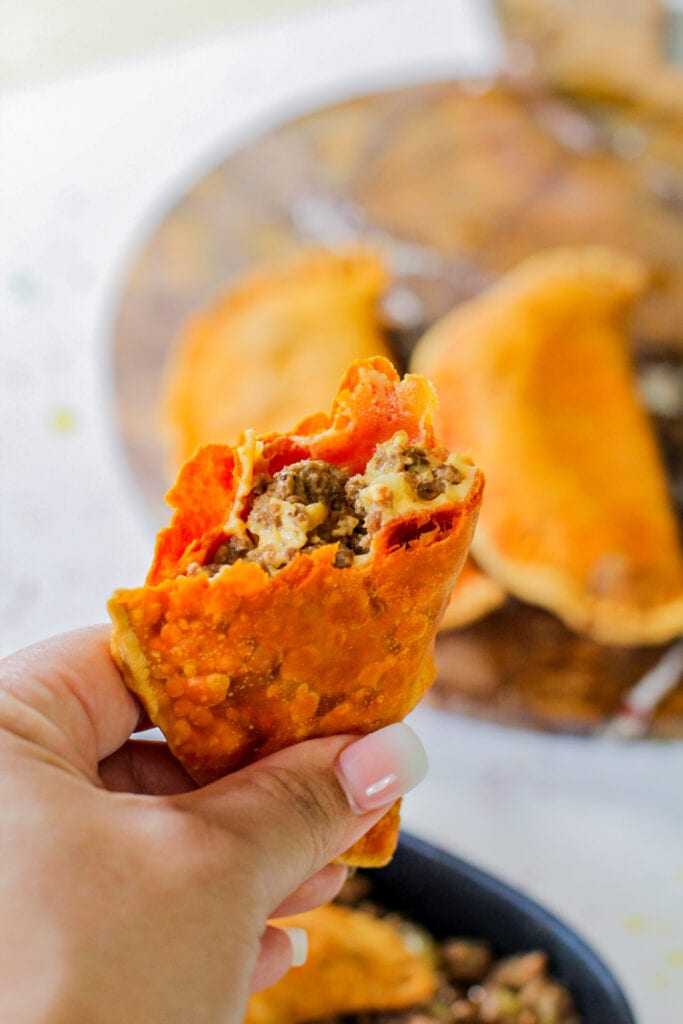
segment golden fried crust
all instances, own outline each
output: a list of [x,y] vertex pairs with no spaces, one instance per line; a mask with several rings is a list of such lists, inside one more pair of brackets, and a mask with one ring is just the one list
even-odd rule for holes
[[[112,650],[128,684],[166,736],[172,751],[197,781],[204,783],[302,739],[346,732],[363,734],[403,719],[434,679],[433,644],[438,624],[468,550],[482,494],[483,478],[476,470],[467,498],[391,520],[374,536],[369,556],[344,569],[335,568],[336,542],[300,555],[271,577],[255,562],[240,560],[211,577],[206,573],[176,575],[191,560],[204,561],[225,523],[237,492],[239,474],[251,471],[240,451],[217,445],[205,447],[185,466],[170,496],[176,510],[170,526],[161,533],[146,586],[115,592],[109,606],[114,625]],[[363,467],[377,444],[403,429],[413,442],[435,447],[431,421],[435,394],[424,379],[407,376],[402,382],[386,360],[379,358],[354,364],[345,377],[330,415],[310,417],[291,434],[265,437],[259,464],[273,470],[301,458],[322,458],[354,471]],[[373,866],[388,862],[396,844],[398,820],[397,808],[345,856],[348,863]]]
[[170,449],[170,462],[174,471],[204,442],[234,442],[246,424],[261,434],[288,429],[312,408],[328,408],[345,367],[355,359],[390,354],[379,322],[378,301],[388,282],[387,270],[377,256],[361,249],[338,253],[317,249],[269,269],[247,273],[189,321],[175,345],[163,383],[162,418]]
[[426,1003],[436,991],[437,979],[424,951],[419,953],[410,950],[397,928],[388,921],[375,918],[367,912],[331,905],[275,922],[279,926],[305,928],[308,934],[309,950],[307,962],[301,967],[292,969],[275,985],[251,997],[244,1024],[300,1024],[334,1015],[365,1011],[398,1009]]
[[478,620],[503,604],[507,596],[505,590],[495,581],[479,569],[469,557],[465,562],[439,626],[439,632],[462,627]]
[[[475,490],[469,508],[442,506],[437,517],[391,523],[378,535],[371,559],[343,570],[334,568],[335,543],[298,557],[272,577],[254,562],[239,561],[211,579],[207,574],[169,579],[152,586],[117,592],[111,606],[117,623],[117,655],[123,650],[149,711],[154,709],[172,747],[194,777],[203,782],[303,738],[346,731],[365,732],[402,719],[432,682],[431,643],[451,588],[467,551],[472,525],[472,508],[480,498]],[[146,653],[148,671],[140,673],[138,647]],[[152,703],[148,692],[163,687]]]
[[352,847],[337,858],[336,862],[353,867],[360,866],[367,868],[384,866],[391,860],[398,844],[400,824],[400,814],[401,800],[399,799],[371,830],[354,843]]
[[[361,472],[378,444],[400,430],[406,431],[410,443],[436,448],[433,419],[438,402],[432,385],[422,377],[408,374],[402,380],[386,359],[377,357],[353,362],[343,377],[329,414],[319,413],[306,417],[288,434],[271,433],[263,437],[263,451],[259,467],[274,472],[283,466],[301,459],[318,459],[343,466],[351,473]],[[177,572],[191,561],[201,561],[221,531],[232,506],[238,477],[249,468],[240,465],[234,448],[227,445],[205,445],[182,467],[177,480],[166,496],[167,502],[176,510],[170,526],[159,532],[153,562],[147,578],[148,583],[157,582]]]
[[644,287],[643,271],[632,260],[604,248],[553,250],[530,258],[487,293],[461,307],[429,331],[416,350],[412,366],[432,379],[441,399],[439,426],[445,444],[472,451],[487,469],[487,500],[472,549],[481,567],[511,593],[552,610],[570,626],[606,642],[633,644],[663,642],[683,631],[683,553],[652,426],[639,401],[628,356],[624,322],[630,305]]

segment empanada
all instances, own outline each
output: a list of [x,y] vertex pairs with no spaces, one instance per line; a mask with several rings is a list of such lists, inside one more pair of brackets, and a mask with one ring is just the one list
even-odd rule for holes
[[303,966],[292,969],[275,985],[252,996],[244,1024],[301,1024],[335,1015],[364,1011],[400,1009],[426,1003],[433,995],[439,981],[430,962],[428,944],[417,950],[411,948],[395,924],[364,911],[335,905],[330,905],[275,922],[279,926],[305,927],[308,937],[308,959]]
[[[206,782],[297,741],[341,732],[366,733],[404,718],[434,679],[433,644],[438,624],[468,550],[482,494],[483,477],[468,458],[450,453],[436,442],[432,422],[436,399],[430,383],[415,375],[401,379],[388,361],[380,357],[351,364],[329,415],[319,413],[300,423],[291,433],[260,437],[247,430],[236,447],[207,444],[185,465],[167,498],[176,510],[170,525],[159,534],[153,563],[144,587],[117,591],[108,605],[114,622],[112,650],[129,686],[141,699],[152,721],[164,731],[171,749],[197,781]],[[392,854],[399,830],[396,807],[347,854],[347,863],[384,864]]]
[[328,408],[344,370],[355,359],[389,354],[380,323],[377,304],[389,277],[379,257],[363,249],[335,252],[315,248],[268,268],[245,273],[190,320],[175,343],[164,377],[161,413],[174,473],[200,444],[213,442],[234,443],[246,423],[260,434],[287,430],[313,409]]
[[650,420],[639,401],[627,345],[626,322],[629,307],[645,286],[643,271],[633,260],[609,249],[590,247],[544,251],[524,262],[484,294],[458,308],[428,331],[415,350],[412,367],[432,378],[440,398],[439,431],[447,446],[472,451],[487,471],[487,499],[472,548],[477,561],[503,588],[527,601],[550,609],[571,627],[610,644],[663,643],[683,631],[683,553],[667,481]]

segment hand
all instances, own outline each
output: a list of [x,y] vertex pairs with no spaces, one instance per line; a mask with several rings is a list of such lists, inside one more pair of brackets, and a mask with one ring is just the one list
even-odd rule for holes
[[331,862],[381,817],[395,799],[422,778],[426,765],[420,742],[406,725],[395,725],[361,739],[345,736],[306,741],[198,790],[163,744],[128,739],[141,721],[140,707],[125,686],[108,653],[108,628],[96,627],[58,637],[0,661],[0,1019],[9,1024],[240,1024],[250,990],[273,983],[292,965],[293,945],[287,933],[266,924],[271,917],[299,912],[333,898],[346,872]]

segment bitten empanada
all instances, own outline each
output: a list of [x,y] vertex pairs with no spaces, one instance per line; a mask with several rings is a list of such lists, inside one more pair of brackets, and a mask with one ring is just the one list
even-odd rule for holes
[[[302,739],[343,732],[367,733],[404,718],[434,679],[433,644],[438,624],[468,550],[482,494],[483,477],[468,458],[452,454],[438,444],[431,425],[436,401],[431,384],[415,375],[401,379],[388,361],[380,357],[351,364],[329,414],[314,414],[289,433],[259,437],[247,430],[236,447],[207,444],[184,466],[167,499],[176,510],[170,525],[159,534],[154,560],[144,587],[116,592],[108,605],[114,622],[112,650],[130,688],[140,697],[152,721],[164,731],[173,752],[197,781],[204,783]],[[399,831],[397,806],[345,856],[348,863],[370,865],[385,863],[393,852]]]
[[487,471],[487,499],[472,548],[478,564],[508,592],[554,611],[568,626],[611,644],[663,643],[683,631],[683,553],[666,477],[650,421],[639,400],[627,346],[626,319],[631,304],[646,286],[642,269],[633,260],[608,249],[591,247],[545,251],[525,261],[486,293],[456,309],[427,332],[414,353],[412,368],[431,377],[441,401],[438,426],[446,445],[472,451]]

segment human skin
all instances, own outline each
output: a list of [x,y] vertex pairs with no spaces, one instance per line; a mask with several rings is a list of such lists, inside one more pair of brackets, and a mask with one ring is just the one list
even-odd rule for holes
[[332,898],[344,880],[346,869],[331,862],[376,822],[394,801],[422,778],[427,766],[420,743],[407,725],[394,725],[364,738],[337,736],[300,743],[207,786],[198,789],[162,744],[129,738],[145,720],[110,657],[108,628],[92,627],[48,640],[0,661],[0,1021],[14,1024],[240,1024],[250,991],[273,983],[292,965],[293,945],[287,933],[267,924],[270,918],[304,911]]

